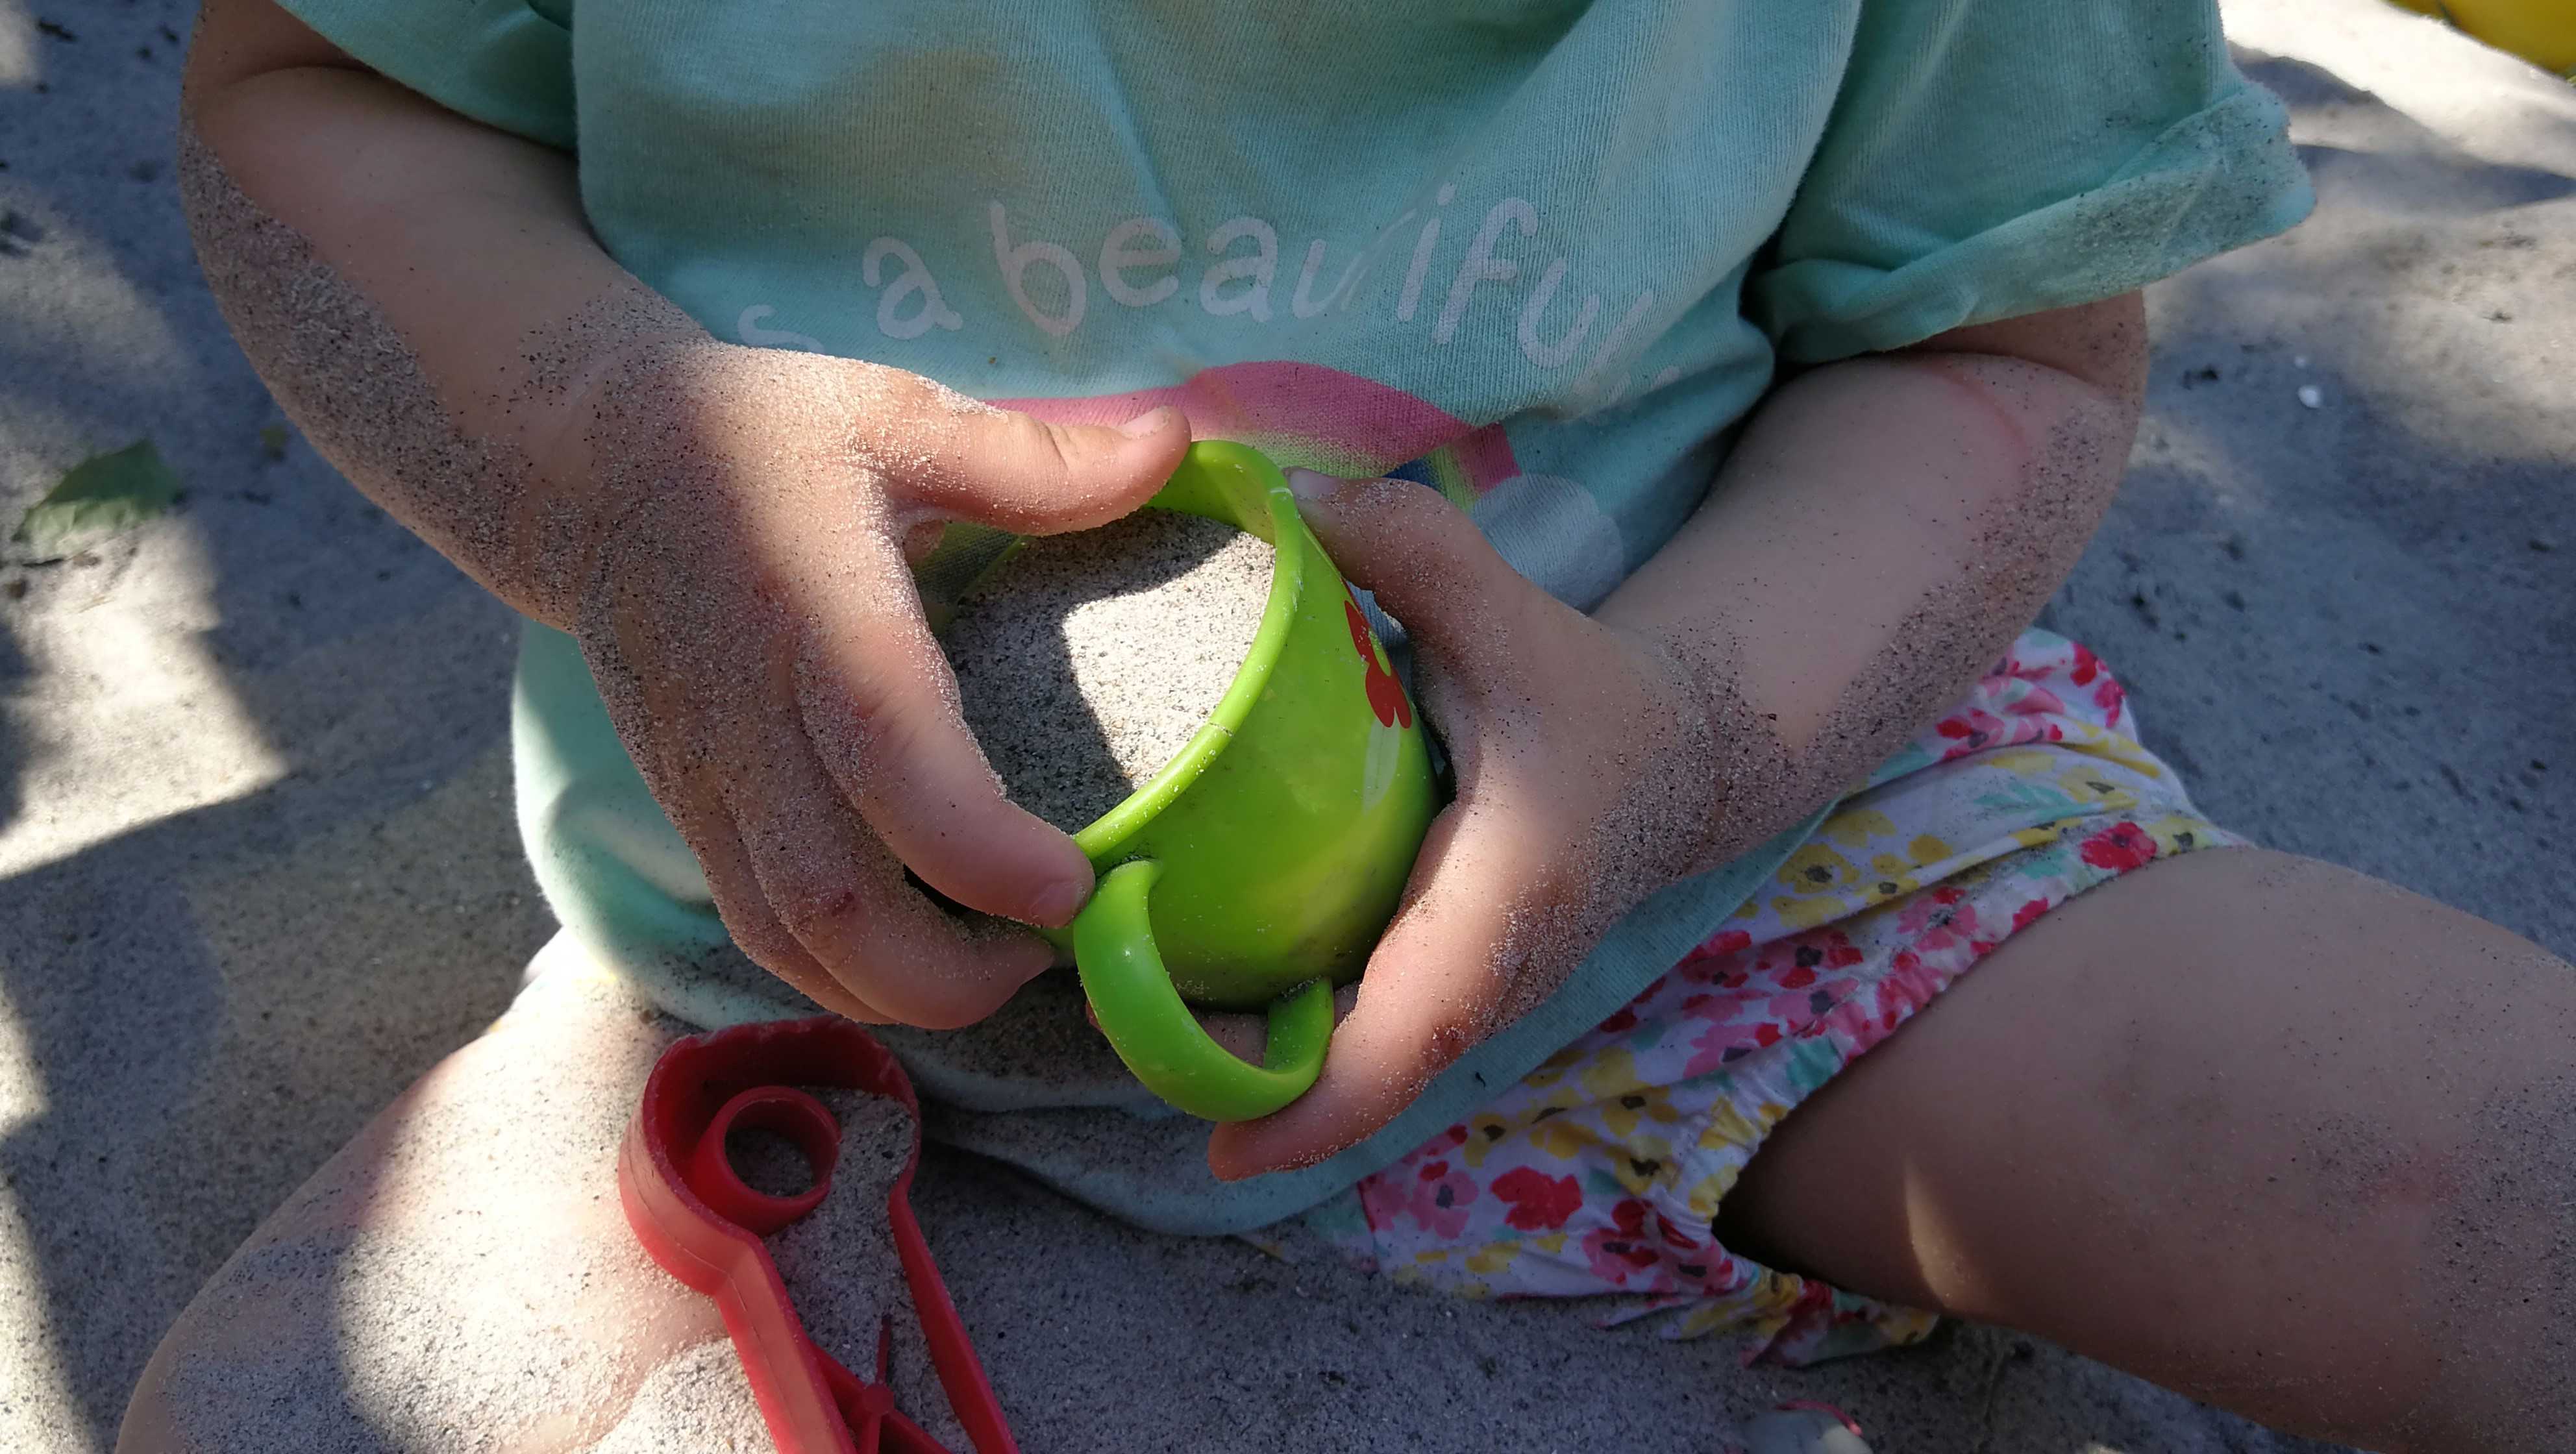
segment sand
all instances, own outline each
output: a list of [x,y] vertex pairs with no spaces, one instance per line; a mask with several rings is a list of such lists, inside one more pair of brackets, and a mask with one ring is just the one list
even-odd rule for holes
[[698,1343],[659,1367],[639,1389],[626,1415],[590,1449],[589,1454],[669,1454],[686,1449],[691,1454],[773,1454],[774,1447],[733,1344],[727,1339]]
[[887,1216],[888,1196],[912,1149],[914,1119],[898,1102],[863,1092],[815,1089],[842,1125],[841,1150],[831,1192],[816,1211],[772,1237],[769,1244],[791,1299],[815,1344],[863,1379],[873,1380],[881,1325],[891,1317],[892,1347],[888,1381],[895,1390],[897,1407],[950,1449],[965,1449],[964,1431],[947,1404],[902,1272]]
[[[831,1192],[812,1214],[769,1238],[772,1255],[810,1339],[862,1379],[874,1380],[880,1327],[891,1318],[891,1382],[899,1409],[947,1447],[965,1449],[964,1430],[950,1411],[915,1315],[887,1221],[888,1196],[912,1149],[913,1118],[898,1102],[863,1092],[811,1087],[840,1123],[842,1136]],[[732,1448],[769,1449],[736,1349],[728,1342],[696,1345],[656,1369],[638,1390],[635,1402],[595,1454]],[[759,1133],[734,1137],[728,1153],[746,1182],[777,1195],[793,1194],[811,1183],[810,1171],[789,1142]]]
[[1066,831],[1078,830],[1110,809],[1167,763],[1205,723],[1250,649],[1268,598],[1274,553],[1268,543],[1216,521],[1148,509],[1099,529],[1028,541],[987,581],[969,593],[941,642],[956,671],[967,720],[1016,803]]
[[[403,1085],[499,1011],[550,923],[518,852],[505,750],[511,616],[360,500],[299,441],[271,461],[256,436],[275,415],[201,289],[171,189],[174,6],[89,7],[73,43],[0,44],[0,202],[44,234],[0,269],[0,527],[84,452],[150,433],[188,481],[184,507],[80,569],[0,569],[0,1169],[0,1448],[50,1454],[104,1451],[137,1373],[169,1321],[256,1222]],[[2363,867],[2576,955],[2576,902],[2562,888],[2576,827],[2576,681],[2539,668],[2566,657],[2576,500],[2564,374],[2576,327],[2563,277],[2575,250],[2576,100],[2566,88],[2373,0],[2234,0],[2230,21],[2266,52],[2320,173],[2323,210],[2302,232],[2150,290],[2158,338],[2146,431],[2122,496],[2050,617],[2119,668],[2156,749],[2181,766],[2204,808],[2264,841]],[[1854,1411],[1882,1454],[2307,1450],[2035,1340],[1963,1327],[1919,1351],[1799,1372],[1735,1367],[1729,1347],[1590,1330],[1581,1309],[1390,1295],[1381,1280],[1118,1226],[988,1166],[933,1154],[916,1197],[948,1278],[1027,1449],[1697,1448],[1776,1398],[1825,1397]]]

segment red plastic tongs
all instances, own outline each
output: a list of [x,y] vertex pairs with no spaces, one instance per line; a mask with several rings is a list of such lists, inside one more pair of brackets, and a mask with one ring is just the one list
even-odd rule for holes
[[[898,1100],[914,1117],[913,1150],[893,1185],[887,1210],[893,1239],[941,1386],[978,1454],[1017,1454],[1015,1443],[910,1207],[907,1195],[920,1154],[919,1103],[895,1057],[856,1025],[833,1016],[749,1025],[680,1040],[663,1054],[650,1075],[619,1156],[619,1188],[627,1219],[650,1257],[682,1283],[715,1299],[780,1454],[949,1454],[896,1407],[887,1379],[892,1316],[881,1323],[874,1380],[862,1380],[811,1342],[762,1239],[811,1213],[827,1195],[839,1148],[839,1127],[824,1104],[796,1086],[849,1087]],[[736,1128],[768,1130],[796,1145],[814,1174],[813,1185],[794,1197],[771,1197],[744,1184],[727,1159],[725,1138]]]

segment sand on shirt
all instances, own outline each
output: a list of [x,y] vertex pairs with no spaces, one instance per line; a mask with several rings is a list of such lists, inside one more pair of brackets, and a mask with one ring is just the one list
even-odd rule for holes
[[1066,831],[1079,829],[1114,807],[1179,752],[1212,713],[1248,653],[1267,604],[1275,554],[1269,543],[1218,521],[1146,509],[1096,530],[1029,540],[988,580],[967,594],[941,642],[959,679],[964,715],[1014,802]]

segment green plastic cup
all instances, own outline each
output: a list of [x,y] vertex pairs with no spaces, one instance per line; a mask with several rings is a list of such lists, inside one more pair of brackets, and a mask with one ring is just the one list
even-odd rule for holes
[[[1202,441],[1148,506],[1210,517],[1262,537],[1276,549],[1270,596],[1250,651],[1209,719],[1175,757],[1122,803],[1073,835],[1100,875],[1094,896],[1069,927],[1047,936],[1072,956],[1102,1032],[1143,1085],[1180,1110],[1214,1121],[1250,1120],[1288,1105],[1316,1081],[1332,1026],[1332,988],[1357,977],[1395,909],[1437,803],[1427,750],[1417,714],[1347,584],[1299,517],[1280,471],[1252,448]],[[1208,1037],[1191,1008],[1268,1012],[1264,1064],[1247,1064]]]

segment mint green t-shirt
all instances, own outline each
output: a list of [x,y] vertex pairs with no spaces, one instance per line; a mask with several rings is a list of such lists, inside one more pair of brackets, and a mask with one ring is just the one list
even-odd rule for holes
[[[2208,0],[1205,0],[768,0],[748,4],[575,0],[285,0],[351,55],[464,115],[575,153],[589,222],[615,257],[726,340],[870,358],[1056,419],[1119,422],[1160,401],[1184,405],[1199,435],[1248,441],[1289,467],[1410,477],[1454,500],[1531,582],[1586,609],[1659,548],[1702,499],[1728,440],[1781,368],[1906,346],[1953,327],[2112,297],[2295,223],[2310,202],[2276,102],[2233,70]],[[1308,1207],[1447,1127],[1627,1000],[1760,889],[1804,830],[1641,905],[1549,1002],[1469,1055],[1380,1136],[1316,1168],[1221,1187],[1204,1170],[1202,1126],[1163,1115],[1119,1077],[1027,1073],[996,1046],[1021,1040],[889,1033],[924,1089],[948,1104],[931,1128],[1148,1226],[1242,1230]],[[699,1024],[807,1012],[730,946],[694,862],[626,759],[569,641],[531,629],[514,707],[522,826],[548,901],[587,947]]]

